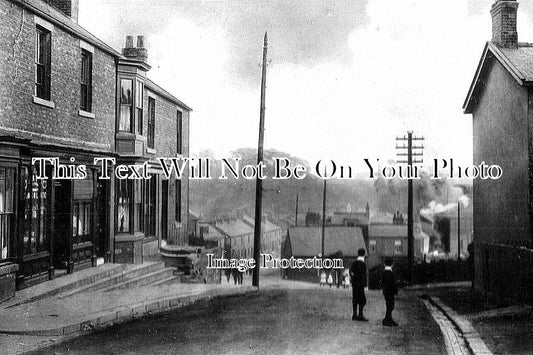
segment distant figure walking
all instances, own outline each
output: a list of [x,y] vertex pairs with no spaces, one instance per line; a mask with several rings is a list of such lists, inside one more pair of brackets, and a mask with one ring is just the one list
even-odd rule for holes
[[325,271],[321,271],[320,276],[320,286],[324,286],[327,282],[327,275]]
[[397,326],[398,324],[393,320],[392,316],[392,312],[394,308],[395,296],[398,292],[394,273],[393,268],[393,262],[392,258],[387,258],[385,261],[385,268],[382,277],[382,282],[383,294],[385,299],[386,305],[386,313],[385,317],[381,323],[385,326]]
[[358,250],[358,256],[357,260],[353,262],[350,268],[350,275],[352,278],[352,297],[353,311],[352,320],[364,321],[368,321],[368,319],[364,317],[363,309],[366,304],[365,288],[367,285],[367,269],[364,257],[366,253],[364,248],[363,250],[362,248]]
[[333,272],[330,272],[328,275],[327,282],[330,288],[332,287],[330,286],[332,286],[334,282],[333,277]]
[[239,276],[240,272],[235,268],[232,269],[232,274],[235,286],[236,285],[237,285],[239,280]]
[[227,281],[228,284],[230,282],[231,274],[231,269],[227,268],[225,270],[225,274]]

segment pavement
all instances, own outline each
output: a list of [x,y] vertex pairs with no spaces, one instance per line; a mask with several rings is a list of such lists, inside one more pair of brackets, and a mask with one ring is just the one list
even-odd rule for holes
[[65,297],[55,294],[54,288],[61,289],[66,282],[60,278],[23,290],[13,299],[0,306],[0,354],[13,354],[34,349],[46,344],[62,340],[65,336],[74,335],[94,329],[108,326],[138,317],[187,306],[197,301],[229,296],[240,295],[256,291],[255,287],[247,285],[234,285],[229,283],[211,284],[176,283],[168,285],[146,286],[108,291],[100,291],[86,292]]
[[531,354],[533,347],[533,315],[531,306],[518,304],[512,305],[503,303],[499,300],[488,297],[472,290],[470,282],[465,283],[449,283],[407,287],[415,295],[421,297],[439,325],[444,335],[447,346],[452,345],[448,353],[458,354],[462,353],[475,354]]

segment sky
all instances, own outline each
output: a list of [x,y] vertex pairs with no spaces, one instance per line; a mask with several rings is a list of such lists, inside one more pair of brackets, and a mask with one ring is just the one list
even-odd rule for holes
[[[472,116],[463,114],[462,105],[485,43],[491,36],[490,0],[338,0],[241,0],[151,0],[80,0],[80,24],[119,51],[124,47],[126,35],[144,35],[151,68],[147,76],[192,107],[190,152],[198,153],[208,150],[217,157],[229,157],[232,150],[242,147],[257,147],[258,135],[261,63],[264,32],[269,32],[265,130],[265,148],[279,150],[305,159],[312,163],[325,158],[363,170],[362,158],[386,160],[395,158],[395,138],[411,130],[418,136],[424,136],[424,156],[426,161],[433,158],[452,158],[459,163],[470,164],[472,155]],[[533,5],[521,0],[518,18],[519,42],[533,42]]]

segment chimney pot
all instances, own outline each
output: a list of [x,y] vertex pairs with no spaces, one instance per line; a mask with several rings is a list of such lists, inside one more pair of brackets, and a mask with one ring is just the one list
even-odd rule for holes
[[133,48],[133,36],[128,36],[130,35],[126,36],[126,44],[125,48]]
[[144,36],[140,35],[138,36],[137,37],[137,48],[144,48]]

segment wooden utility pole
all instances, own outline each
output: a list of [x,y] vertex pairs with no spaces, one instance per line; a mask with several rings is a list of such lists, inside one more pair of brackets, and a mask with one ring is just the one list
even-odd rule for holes
[[[398,163],[407,163],[409,169],[411,174],[414,174],[413,163],[418,164],[423,162],[422,158],[416,159],[413,160],[413,156],[423,156],[422,152],[423,146],[413,146],[413,141],[423,141],[424,137],[413,137],[413,131],[407,131],[407,137],[397,137],[395,141],[407,141],[407,147],[404,142],[402,146],[395,145],[400,151],[407,149],[407,152],[397,153],[398,156],[407,156],[407,160],[398,161]],[[412,283],[412,272],[414,261],[414,222],[413,217],[414,213],[413,198],[413,188],[412,175],[408,179],[408,253],[407,257],[408,261],[408,281]],[[418,149],[418,152],[413,152],[413,149]]]
[[[324,179],[323,194],[323,210],[322,223],[321,244],[321,250],[322,258],[325,258],[325,237],[326,207],[326,202],[327,186],[326,179]],[[326,177],[326,172],[325,175]]]
[[[262,215],[262,180],[260,179],[258,174],[256,181],[255,219],[254,224],[254,253],[255,267],[253,270],[252,285],[259,288],[260,255],[261,251],[261,237]],[[267,50],[268,44],[267,33],[265,32],[264,38],[261,85],[260,113],[258,148],[257,165],[261,164],[263,160],[264,130],[265,110],[266,78],[267,56]]]
[[295,218],[295,227],[297,227],[298,218],[299,196],[299,192],[298,192],[296,197],[296,201]]
[[457,209],[458,209],[457,213],[458,219],[457,226],[458,232],[457,230],[458,237],[457,241],[458,245],[457,249],[458,251],[458,259],[456,260],[460,261],[461,260],[461,256],[460,233],[460,201],[458,201],[457,204]]

